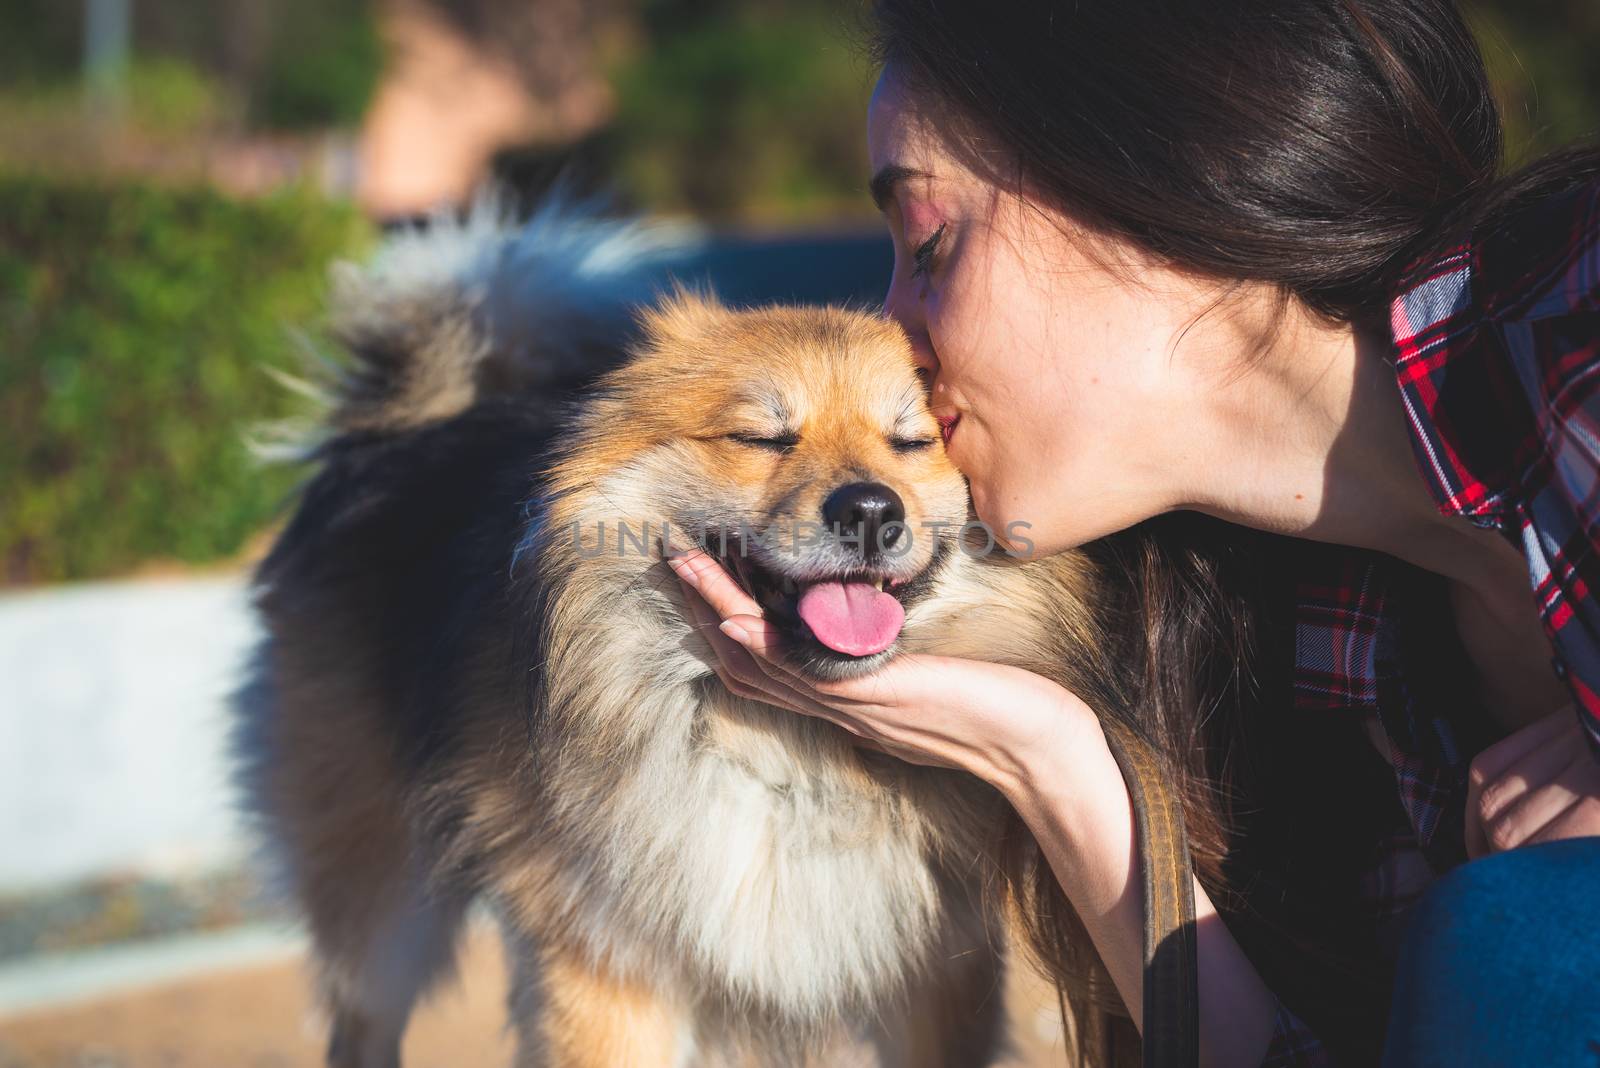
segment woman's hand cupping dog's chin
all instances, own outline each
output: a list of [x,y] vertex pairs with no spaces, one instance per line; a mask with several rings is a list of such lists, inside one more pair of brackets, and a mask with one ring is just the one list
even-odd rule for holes
[[1078,697],[1050,680],[1020,668],[946,656],[911,654],[900,656],[869,675],[838,681],[809,680],[790,671],[781,663],[781,637],[762,616],[760,607],[713,558],[696,548],[667,559],[683,585],[696,622],[719,659],[716,674],[732,693],[831,721],[856,737],[856,743],[916,764],[956,768],[975,774],[1010,795],[1027,788],[1028,768],[1040,752],[1080,740],[1108,753],[1096,716]]
[[[994,785],[1024,820],[1085,926],[1137,1026],[1142,1026],[1142,909],[1133,811],[1126,786],[1094,713],[1072,693],[1042,676],[1017,668],[961,658],[916,654],[898,657],[873,674],[838,682],[813,682],[785,670],[778,652],[780,640],[757,606],[713,557],[692,549],[669,561],[685,586],[686,600],[719,660],[717,676],[734,693],[831,721],[856,737],[858,743],[913,763],[962,769]],[[1208,993],[1201,1020],[1202,1045],[1209,1063],[1258,1064],[1271,1036],[1274,1001],[1254,968],[1220,922],[1203,886],[1194,884],[1202,981]]]

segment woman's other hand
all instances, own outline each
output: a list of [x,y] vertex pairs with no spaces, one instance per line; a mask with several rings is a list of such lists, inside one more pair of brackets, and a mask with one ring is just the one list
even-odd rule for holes
[[1569,838],[1600,835],[1600,761],[1591,753],[1573,708],[1569,706],[1529,725],[1482,751],[1471,763],[1466,814],[1466,844],[1469,857],[1476,858],[1526,845]]

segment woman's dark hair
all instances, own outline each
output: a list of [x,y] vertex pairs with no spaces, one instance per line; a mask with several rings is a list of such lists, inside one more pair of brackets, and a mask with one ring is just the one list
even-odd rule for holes
[[[1337,321],[1381,321],[1388,291],[1405,267],[1494,200],[1502,157],[1501,125],[1478,46],[1452,0],[970,0],[876,0],[870,5],[874,52],[913,87],[952,109],[983,139],[986,157],[998,150],[1026,181],[1084,222],[1173,263],[1222,278],[1272,283]],[[1547,174],[1600,173],[1600,156],[1592,152]]]
[[[1477,230],[1507,225],[1531,199],[1600,175],[1600,150],[1567,150],[1513,175],[1503,175],[1502,128],[1478,45],[1450,0],[874,0],[869,5],[874,56],[916,95],[936,104],[954,151],[1091,227],[1181,268],[1223,280],[1266,283],[1334,321],[1385,330],[1389,295],[1412,262]],[[1089,549],[1115,576],[1110,631],[1140,723],[1167,752],[1185,802],[1196,873],[1271,986],[1356,1062],[1375,1061],[1383,1027],[1383,973],[1355,894],[1356,874],[1395,804],[1392,776],[1346,719],[1316,723],[1289,707],[1295,545],[1284,539],[1181,512],[1151,520]],[[1029,946],[1061,988],[1082,1064],[1113,1059],[1106,1036],[1127,1035],[1110,981],[1035,844],[1015,822],[1007,829],[1004,873]]]

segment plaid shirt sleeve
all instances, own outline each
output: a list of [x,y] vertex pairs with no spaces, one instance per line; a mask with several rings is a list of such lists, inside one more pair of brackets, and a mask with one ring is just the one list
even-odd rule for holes
[[1502,532],[1523,554],[1553,656],[1552,670],[1566,682],[1596,758],[1600,758],[1600,440],[1600,180],[1592,180],[1521,208],[1513,220],[1412,268],[1391,303],[1392,353],[1411,432],[1414,457],[1441,511]]
[[1273,1036],[1260,1068],[1331,1068],[1334,1062],[1326,1049],[1305,1024],[1279,1001],[1276,1006]]

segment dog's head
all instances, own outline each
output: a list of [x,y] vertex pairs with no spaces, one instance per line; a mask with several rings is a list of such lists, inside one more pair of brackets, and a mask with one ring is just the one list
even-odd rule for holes
[[[972,551],[966,483],[944,454],[938,424],[928,409],[926,391],[901,330],[884,318],[832,308],[773,307],[740,312],[682,293],[646,314],[642,341],[631,361],[603,379],[581,419],[558,478],[589,503],[584,510],[595,529],[608,513],[631,530],[616,533],[619,549],[644,526],[653,535],[667,525],[676,544],[697,544],[719,558],[786,636],[794,666],[818,677],[836,678],[870,670],[895,651],[908,607],[930,592],[939,573],[960,553]],[[612,540],[597,530],[582,532],[588,545]]]

